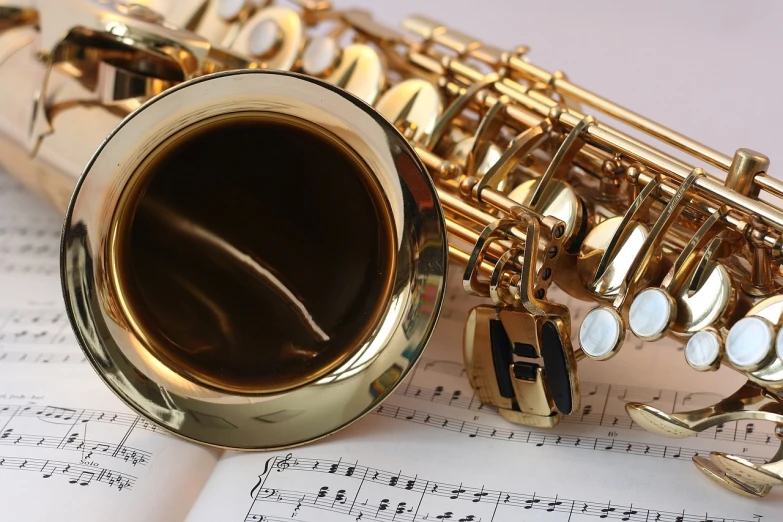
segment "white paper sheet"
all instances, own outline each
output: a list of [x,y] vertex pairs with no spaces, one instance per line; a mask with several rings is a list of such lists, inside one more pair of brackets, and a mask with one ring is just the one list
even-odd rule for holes
[[162,433],[135,415],[108,390],[84,359],[65,316],[59,283],[58,256],[61,217],[9,178],[0,173],[0,521],[34,520],[127,521],[182,521],[216,463],[220,452],[184,442]]

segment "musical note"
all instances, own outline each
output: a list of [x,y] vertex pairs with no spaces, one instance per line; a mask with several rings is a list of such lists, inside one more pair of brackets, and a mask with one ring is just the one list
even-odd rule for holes
[[611,507],[611,501],[607,506],[606,508],[600,510],[601,514],[599,518],[608,518],[609,514],[615,512],[616,508]]
[[37,415],[41,415],[45,417],[50,417],[56,419],[71,420],[76,413],[76,410],[68,408],[46,406],[45,408],[37,413]]
[[563,504],[563,502],[561,501],[557,501],[558,497],[556,494],[554,501],[547,503],[547,507],[546,511],[549,512],[554,512],[558,505],[559,506]]
[[534,494],[532,498],[523,502],[526,504],[523,509],[531,509],[535,504],[540,503],[540,499],[536,499],[535,494]]
[[93,478],[95,474],[92,472],[88,472],[82,471],[77,478],[72,479],[68,482],[72,484],[77,484],[81,486],[85,486],[89,485]]

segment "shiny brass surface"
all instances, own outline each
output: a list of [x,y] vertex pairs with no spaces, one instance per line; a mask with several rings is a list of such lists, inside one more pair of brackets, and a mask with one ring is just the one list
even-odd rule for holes
[[[342,428],[375,408],[404,378],[428,342],[443,298],[447,254],[463,273],[463,289],[484,299],[467,317],[463,344],[468,376],[478,396],[512,422],[548,428],[579,408],[578,359],[614,357],[629,331],[647,343],[666,335],[690,346],[687,363],[700,372],[726,365],[749,380],[732,396],[700,410],[668,414],[644,404],[627,405],[636,423],[662,436],[690,437],[715,424],[747,418],[773,422],[783,431],[783,270],[783,183],[773,178],[767,156],[742,147],[731,157],[643,117],[530,62],[527,47],[504,51],[421,15],[407,18],[399,30],[373,19],[367,11],[333,9],[327,1],[140,0],[132,4],[92,0],[38,0],[35,8],[0,5],[0,158],[6,169],[66,213],[61,264],[66,307],[80,344],[105,383],[143,417],[178,435],[204,444],[243,449],[272,449],[310,442]],[[759,498],[783,482],[783,449],[765,465],[720,453],[694,458],[697,469],[730,491]],[[572,342],[570,311],[546,296],[551,285],[598,305],[578,326],[579,338]],[[640,131],[639,138],[625,134],[595,112]],[[681,150],[684,160],[661,151],[661,143]]]
[[[571,186],[562,181],[555,180],[550,183],[549,190],[541,201],[537,204],[538,211],[544,215],[555,217],[563,222],[565,226],[565,237],[569,239],[577,232],[583,219],[588,219],[583,214],[582,202]],[[522,205],[528,206],[536,188],[539,184],[538,180],[527,180],[512,189],[508,195],[510,199],[518,202]]]
[[[593,296],[605,299],[613,299],[619,292],[625,276],[632,267],[635,256],[648,236],[648,231],[646,225],[637,221],[627,224],[621,228],[622,217],[618,216],[609,219],[597,225],[590,231],[582,244],[577,261],[577,268],[584,285]],[[599,268],[605,253],[619,233],[623,235],[619,246],[615,247],[615,254],[609,261],[604,264],[605,269],[599,273]]]
[[405,132],[407,137],[415,142],[419,142],[425,137],[431,134],[443,108],[443,99],[437,88],[427,81],[418,79],[411,79],[399,83],[386,91],[378,101],[375,106],[380,113],[396,125],[406,124]]

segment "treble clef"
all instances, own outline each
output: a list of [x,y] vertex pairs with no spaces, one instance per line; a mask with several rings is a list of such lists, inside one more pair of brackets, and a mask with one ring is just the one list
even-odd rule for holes
[[291,465],[289,461],[293,458],[291,453],[288,453],[284,459],[275,463],[275,467],[276,467],[278,472],[281,472],[289,468]]
[[272,457],[267,460],[262,474],[258,476],[258,481],[250,491],[251,498],[255,498],[256,490],[258,490],[263,484],[268,472],[271,472],[270,465],[272,465],[276,468],[278,472],[285,470],[290,466],[289,462],[292,457],[292,453],[289,453],[284,460],[278,462],[279,457]]

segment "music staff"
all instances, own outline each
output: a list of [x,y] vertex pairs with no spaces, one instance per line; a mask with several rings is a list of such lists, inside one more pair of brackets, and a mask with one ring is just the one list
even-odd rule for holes
[[[25,190],[14,184],[6,184],[0,187],[0,274],[27,274],[55,276],[59,273],[59,242],[62,224],[60,218],[35,199]],[[41,212],[30,216],[29,208],[41,206]],[[20,212],[23,207],[28,212]]]
[[58,268],[60,225],[51,219],[35,220],[21,224],[11,216],[0,216],[0,273],[26,273],[50,275],[56,275]]
[[76,345],[75,340],[69,326],[65,311],[58,309],[48,309],[44,310],[25,310],[21,311],[7,310],[0,310],[0,344],[5,345],[29,344],[66,345]]
[[79,433],[71,433],[63,444],[61,437],[36,434],[21,434],[16,432],[11,428],[7,428],[0,433],[0,445],[10,445],[22,447],[30,447],[79,451],[82,455],[82,460],[89,460],[92,456],[105,455],[125,461],[134,466],[145,465],[150,461],[152,454],[148,451],[116,443],[108,443],[81,438]]
[[46,422],[63,424],[86,423],[106,423],[121,426],[132,426],[137,429],[155,432],[158,431],[156,426],[134,414],[128,413],[120,413],[101,410],[85,409],[74,409],[55,406],[19,406],[0,404],[0,418],[4,416],[17,417],[35,417]]
[[44,363],[59,364],[70,363],[83,364],[88,362],[87,358],[79,352],[69,353],[29,352],[0,351],[0,363],[4,362],[13,363]]
[[95,483],[107,485],[118,490],[131,489],[137,480],[135,476],[120,472],[111,469],[76,463],[51,460],[6,456],[0,455],[0,473],[10,471],[24,471],[40,473],[42,479],[61,478],[66,479],[71,484],[84,487]]
[[[594,520],[620,520],[625,522],[757,522],[762,515],[755,513],[739,519],[707,513],[689,513],[684,510],[675,512],[649,507],[641,507],[633,503],[625,505],[607,501],[569,499],[557,494],[553,495],[496,490],[483,486],[478,487],[423,479],[417,475],[407,475],[402,471],[389,471],[365,466],[355,461],[319,459],[319,467],[313,466],[315,459],[295,458],[290,454],[285,457],[273,457],[251,492],[252,502],[245,521],[321,519],[324,512],[340,515],[340,520],[408,522],[452,520],[466,522],[517,520],[526,511],[541,513],[538,519],[544,522],[574,522]],[[351,495],[364,501],[351,503],[343,500]],[[347,473],[350,466],[354,472]],[[286,466],[277,466],[284,461]]]
[[[625,402],[640,402],[653,404],[660,409],[667,412],[699,408],[711,404],[716,398],[715,394],[655,389],[600,383],[584,382],[582,386],[583,394],[583,404],[581,415],[570,415],[563,418],[562,423],[598,426],[645,431],[641,427],[632,422],[625,412],[624,406]],[[396,389],[394,394],[469,410],[497,414],[495,407],[482,404],[473,393],[463,393],[460,389],[449,390],[442,386],[427,388],[411,384]],[[697,437],[723,441],[740,442],[750,445],[767,445],[776,443],[772,426],[764,423],[754,425],[746,421],[732,424],[730,430],[724,425],[719,425],[698,433]],[[435,361],[429,360],[420,366],[426,371],[438,371],[453,376],[459,376],[456,367],[461,365],[448,361]],[[470,390],[467,380],[464,389]]]
[[153,452],[144,447],[144,439],[132,436],[137,432],[158,432],[154,426],[133,414],[58,406],[0,404],[0,465],[0,470],[41,471],[41,478],[67,477],[71,484],[87,486],[93,483],[105,483],[120,490],[130,488],[137,479],[132,470],[142,469],[150,464],[154,457]]
[[[393,405],[387,403],[373,410],[374,414],[467,435],[470,439],[478,437],[532,445],[537,447],[550,446],[563,447],[637,455],[679,460],[687,460],[700,454],[698,450],[679,446],[671,446],[597,437],[565,435],[548,432],[536,432],[527,430],[522,426],[509,425],[508,429],[448,418],[438,415]],[[767,460],[762,457],[743,454],[743,458],[755,463],[763,463]]]

